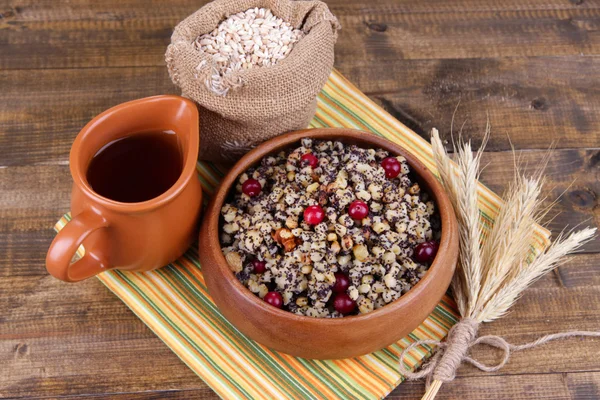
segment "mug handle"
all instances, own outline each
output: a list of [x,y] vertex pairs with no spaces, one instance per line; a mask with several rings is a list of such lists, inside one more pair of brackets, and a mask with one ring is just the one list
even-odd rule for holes
[[106,228],[109,224],[103,217],[88,210],[86,210],[76,216],[57,234],[49,248],[46,259],[46,267],[48,272],[56,278],[68,282],[77,282],[111,269],[108,265],[105,257],[100,251],[98,254],[87,251],[82,258],[71,264],[71,261],[77,250],[86,238],[93,232],[99,229]]

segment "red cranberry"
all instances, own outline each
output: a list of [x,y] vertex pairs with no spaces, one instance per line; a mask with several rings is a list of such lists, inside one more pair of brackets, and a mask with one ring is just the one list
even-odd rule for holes
[[381,166],[384,168],[386,177],[390,179],[394,178],[398,176],[401,170],[401,163],[394,157],[387,157],[381,162]]
[[325,213],[322,207],[318,205],[314,205],[306,208],[303,215],[306,222],[310,225],[316,225],[322,222],[325,216]]
[[301,160],[306,161],[311,167],[315,168],[318,164],[318,158],[312,153],[305,153],[301,158]]
[[266,263],[263,261],[258,260],[254,260],[252,263],[253,268],[253,272],[258,274],[263,273],[265,272],[266,268]]
[[421,243],[417,245],[414,251],[414,257],[415,261],[422,263],[432,263],[438,251],[439,245],[436,241],[430,241],[428,242]]
[[348,314],[354,311],[356,307],[356,303],[350,298],[348,294],[344,293],[338,293],[335,298],[333,303],[335,310],[343,314]]
[[271,291],[273,292],[269,292],[265,295],[263,300],[269,304],[277,308],[282,308],[283,304],[283,300],[282,296],[279,292]]
[[250,178],[245,181],[242,185],[242,192],[247,195],[251,197],[255,197],[256,196],[261,192],[262,188],[262,187],[259,181],[255,179]]
[[369,211],[369,208],[367,204],[363,201],[359,200],[355,200],[349,205],[348,212],[348,213],[352,219],[359,220],[364,218],[368,215]]
[[350,285],[350,281],[347,275],[341,272],[337,272],[339,273],[335,273],[335,278],[336,280],[334,285],[332,289],[334,293],[342,293],[346,292],[346,291]]

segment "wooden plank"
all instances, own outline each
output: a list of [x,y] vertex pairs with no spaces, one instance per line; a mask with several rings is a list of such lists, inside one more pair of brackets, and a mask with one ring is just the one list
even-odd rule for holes
[[[557,201],[547,219],[552,219],[547,226],[556,234],[566,228],[572,229],[577,225],[600,227],[600,209],[598,205],[598,195],[600,191],[600,149],[580,151],[566,150],[553,151],[548,162],[545,172],[546,181],[542,196],[546,198],[544,204],[548,206],[553,202]],[[514,159],[511,152],[486,152],[482,159],[482,163],[485,167],[480,179],[493,190],[498,193],[502,193],[511,179],[514,168]],[[545,151],[535,151],[526,150],[517,152],[515,156],[519,161],[524,172],[531,174],[544,162]],[[600,251],[600,240],[596,239],[584,247],[585,251]]]
[[535,57],[527,58],[472,59],[448,60],[401,60],[390,62],[374,63],[362,58],[340,64],[339,69],[345,76],[396,118],[424,137],[428,137],[431,128],[436,127],[443,133],[449,133],[453,117],[455,133],[459,131],[464,122],[463,137],[479,139],[488,121],[493,129],[489,150],[511,149],[505,136],[509,135],[516,148],[545,149],[553,142],[559,148],[600,146],[600,87],[595,78],[600,67],[600,57]]
[[[361,61],[341,69],[364,91],[402,122],[425,137],[432,127],[438,127],[443,134],[449,134],[454,109],[459,105],[455,118],[455,132],[464,123],[464,137],[474,137],[477,143],[489,115],[493,133],[488,149],[497,151],[511,148],[504,135],[509,135],[516,148],[532,148],[545,149],[553,139],[559,148],[597,147],[600,143],[600,103],[597,95],[600,91],[594,74],[600,67],[600,57],[580,59],[537,59],[465,60],[453,62],[431,61],[401,61],[375,68]],[[4,88],[0,102],[0,166],[16,165],[67,160],[71,144],[79,130],[95,115],[119,103],[141,97],[164,93],[179,93],[163,67],[121,68],[0,71],[0,87]],[[546,80],[551,80],[555,86],[549,86]]]
[[[441,399],[454,399],[458,398],[478,400],[504,400],[508,398],[519,399],[541,399],[564,399],[588,400],[597,399],[600,394],[597,389],[600,384],[600,373],[542,374],[530,374],[515,376],[458,377],[455,381],[444,385],[436,398]],[[199,389],[131,392],[125,393],[109,393],[97,395],[93,395],[93,399],[215,399],[219,398],[207,388]],[[420,399],[424,391],[424,385],[422,381],[403,383],[386,398],[390,400],[399,400]],[[68,396],[69,399],[86,399],[92,396],[82,395]],[[68,398],[65,396],[56,396],[55,399]]]
[[[491,400],[517,399],[521,400],[532,399],[563,400],[569,398],[568,391],[559,373],[550,375],[500,376],[466,377],[459,377],[452,382],[443,385],[435,398],[439,400],[450,399]],[[391,400],[420,399],[424,392],[424,384],[420,382],[409,382],[399,385],[387,399]]]
[[44,267],[46,251],[54,235],[53,227],[58,218],[69,210],[71,181],[68,165],[45,165],[13,168],[0,168],[0,251],[0,277],[23,275],[28,276],[43,276],[47,274]]
[[[508,399],[532,400],[545,399],[552,399],[593,400],[598,399],[600,395],[600,374],[596,372],[581,372],[577,373],[553,374],[526,374],[515,376],[493,376],[487,375],[476,377],[466,377],[460,376],[452,382],[443,385],[435,399],[503,400]],[[422,381],[405,382],[392,392],[388,400],[420,399],[424,391],[424,385]]]
[[567,374],[566,379],[567,385],[572,398],[576,400],[592,399],[596,399],[600,398],[600,383],[598,374],[594,373],[578,373],[574,374]]
[[593,254],[579,254],[571,257],[566,265],[559,267],[554,273],[557,282],[562,286],[569,288],[588,286],[600,287],[600,258],[597,252]]
[[[0,327],[0,338],[4,341],[32,340],[37,339],[55,341],[64,340],[69,337],[88,337],[102,342],[110,341],[113,336],[119,336],[124,340],[148,340],[154,337],[152,333],[98,280],[91,279],[76,285],[70,285],[59,281],[46,274],[37,276],[14,276],[3,278],[1,303],[4,310]],[[11,289],[10,285],[20,285]],[[65,343],[65,348],[70,344]]]
[[0,230],[4,233],[37,230],[46,223],[44,219],[57,213],[62,214],[69,209],[70,192],[72,181],[69,170],[69,166],[64,164],[57,164],[53,165],[43,165],[0,168]]
[[[73,2],[46,0],[37,1],[27,0],[16,1],[4,0],[0,2],[1,15],[5,20],[36,21],[99,19],[159,19],[190,14],[208,1],[183,0],[171,1],[168,7],[159,7],[165,4],[159,0],[142,0],[130,1],[106,0],[100,3],[92,0],[80,0]],[[434,0],[426,2],[414,2],[410,0],[380,0],[376,2],[366,2],[362,0],[327,0],[326,3],[337,16],[360,13],[382,14],[393,13],[401,13],[405,14],[430,12],[435,13],[458,11],[495,11],[518,10],[526,11],[549,10],[589,9],[600,7],[600,3],[594,0],[589,1],[534,0],[526,2],[511,0],[496,1],[492,0],[465,0],[458,2],[449,2],[442,0]]]
[[[87,314],[72,315],[67,312],[57,312],[64,306],[54,298],[52,303],[38,312],[49,312],[58,328],[63,322],[70,331],[58,337],[55,331],[47,331],[35,338],[30,334],[0,340],[0,349],[2,361],[0,368],[0,393],[3,398],[87,394],[175,389],[201,389],[209,391],[203,382],[133,315],[117,323],[112,315],[107,313],[112,308],[96,309],[98,303],[102,304],[102,298],[91,300]],[[75,303],[81,299],[63,288],[63,297]],[[39,316],[28,323],[34,332]],[[123,304],[115,304],[116,308],[127,310]],[[139,339],[135,337],[134,330],[141,330]],[[93,284],[102,285],[96,279]],[[97,321],[94,327],[92,319]]]
[[[530,374],[518,376],[511,376],[459,377],[454,381],[443,386],[436,399],[454,399],[458,398],[478,400],[504,400],[508,398],[517,399],[541,399],[561,399],[591,400],[598,398],[598,386],[600,382],[600,373],[569,373],[567,374]],[[207,389],[198,389],[130,392],[126,393],[109,393],[94,395],[57,396],[52,398],[87,399],[93,396],[93,399],[218,399],[215,394]],[[403,383],[386,398],[390,400],[401,400],[420,399],[424,391],[424,384],[420,381]],[[34,399],[43,398],[48,397],[34,397]]]
[[[82,399],[80,400],[89,399],[100,400],[104,399],[119,400],[136,400],[140,399],[147,400],[177,399],[194,400],[217,400],[221,398],[210,389],[207,386],[199,389],[190,389],[182,390],[178,389],[168,390],[161,390],[117,393],[111,392],[96,394],[82,394],[63,396],[53,396],[52,399]],[[48,399],[48,397],[32,397],[31,399]]]
[[74,394],[105,393],[180,389],[195,389],[204,394],[211,393],[202,381],[188,368],[123,304],[97,280],[93,279],[74,285],[59,282],[49,276],[35,277],[11,277],[3,279],[0,291],[0,306],[3,312],[0,318],[0,397],[56,396]]
[[[571,7],[563,9],[513,9],[514,1],[508,8],[489,7],[466,9],[450,8],[442,12],[430,6],[427,11],[404,13],[407,7],[373,3],[369,6],[332,7],[343,26],[336,48],[336,57],[341,64],[357,58],[384,61],[395,61],[399,59],[434,59],[598,55],[600,51],[600,8]],[[109,6],[101,10],[83,12],[75,19],[38,19],[18,18],[20,7],[10,9],[8,18],[0,19],[0,69],[27,68],[52,68],[122,66],[159,66],[164,64],[164,53],[174,26],[196,8],[186,5],[181,8],[169,8],[163,12],[156,9],[154,18],[135,18],[143,11],[139,9],[127,17],[124,12],[114,14]],[[48,11],[40,16],[58,14],[77,15],[77,6],[74,11],[69,8],[58,11]]]
[[493,11],[428,13],[416,14],[391,13],[365,14],[340,18],[346,29],[341,33],[336,50],[336,57],[343,62],[356,58],[373,59],[380,61],[394,61],[400,59],[449,59],[539,56],[591,55],[598,54],[598,35],[595,27],[598,23],[595,10],[541,10],[533,12],[523,11]]
[[[527,374],[516,376],[501,376],[459,377],[452,382],[443,385],[438,393],[436,400],[451,399],[488,400],[504,400],[508,399],[531,400],[558,400],[573,399],[567,386],[565,376],[560,374]],[[424,392],[424,383],[419,382],[407,382],[400,385],[389,395],[388,400],[395,400],[420,399]],[[583,378],[598,381],[599,378],[596,373]]]

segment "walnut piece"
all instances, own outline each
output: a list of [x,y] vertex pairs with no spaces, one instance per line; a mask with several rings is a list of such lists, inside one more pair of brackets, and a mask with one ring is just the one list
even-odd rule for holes
[[243,267],[241,256],[238,252],[230,252],[225,255],[226,260],[232,271],[237,273],[242,271]]
[[285,252],[291,252],[296,248],[299,243],[299,239],[295,237],[289,229],[285,228],[280,228],[275,231],[272,235],[273,240],[283,247]]

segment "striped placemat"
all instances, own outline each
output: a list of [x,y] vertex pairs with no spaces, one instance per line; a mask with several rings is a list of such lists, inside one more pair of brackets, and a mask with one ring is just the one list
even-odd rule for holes
[[[110,271],[97,276],[116,295],[200,377],[221,397],[229,399],[305,399],[376,399],[386,397],[403,379],[397,371],[398,355],[412,342],[422,339],[442,339],[457,320],[455,305],[450,297],[445,297],[430,316],[411,334],[389,347],[368,355],[351,359],[327,361],[301,359],[273,351],[245,337],[223,318],[209,296],[198,260],[197,248],[194,244],[177,262],[155,271],[143,273]],[[396,142],[416,155],[424,164],[435,172],[430,145],[424,140],[379,107],[349,82],[338,71],[334,71],[318,98],[318,108],[310,127],[344,127],[370,131]],[[205,192],[209,197],[225,172],[211,164],[199,162],[198,171]],[[482,219],[490,223],[497,213],[500,202],[498,196],[480,184],[480,207]],[[431,348],[421,347],[412,351],[406,365],[413,369],[429,356]],[[548,232],[539,227],[534,245],[540,250],[548,243]],[[59,230],[71,219],[67,213],[55,226]]]

